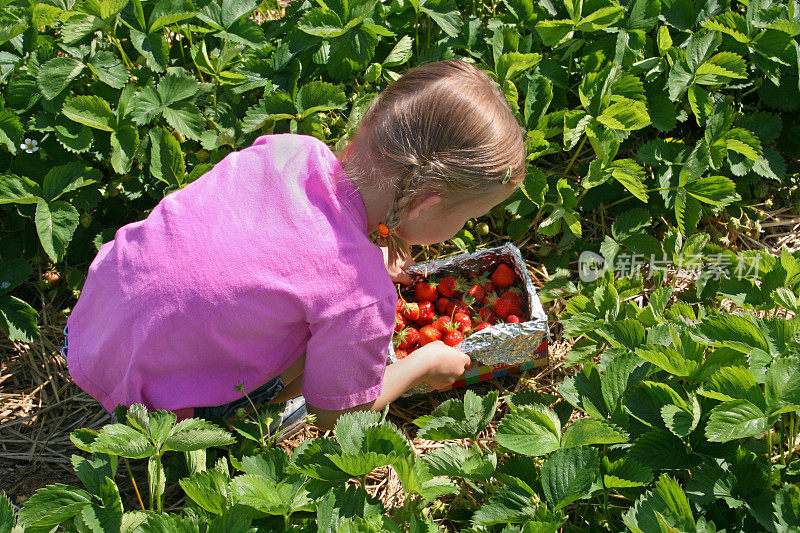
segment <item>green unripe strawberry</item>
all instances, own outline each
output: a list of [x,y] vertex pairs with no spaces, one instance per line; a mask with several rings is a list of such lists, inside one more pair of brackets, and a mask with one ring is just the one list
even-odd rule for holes
[[490,229],[487,223],[483,222],[478,224],[477,224],[475,228],[476,233],[481,236],[484,236],[489,234]]
[[80,223],[82,227],[87,228],[91,225],[92,220],[92,216],[88,213],[83,213],[80,217]]

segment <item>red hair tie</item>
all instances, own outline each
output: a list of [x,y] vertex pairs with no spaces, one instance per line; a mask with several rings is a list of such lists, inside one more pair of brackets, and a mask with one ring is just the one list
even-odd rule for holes
[[378,226],[378,232],[380,236],[381,237],[385,239],[392,235],[392,231],[385,224],[381,222]]

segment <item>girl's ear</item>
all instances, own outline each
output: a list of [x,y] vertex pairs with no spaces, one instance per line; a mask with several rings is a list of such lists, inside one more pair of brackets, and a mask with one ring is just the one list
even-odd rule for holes
[[443,200],[441,195],[429,193],[413,199],[406,211],[405,218],[407,220],[412,220],[420,215],[425,210],[434,206]]

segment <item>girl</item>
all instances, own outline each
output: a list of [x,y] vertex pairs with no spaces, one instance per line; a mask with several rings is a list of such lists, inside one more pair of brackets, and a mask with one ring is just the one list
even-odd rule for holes
[[[200,179],[162,199],[146,219],[119,228],[113,241],[104,244],[90,267],[86,283],[68,322],[68,367],[76,383],[110,410],[119,404],[143,403],[150,409],[173,410],[180,420],[191,416],[230,416],[248,393],[255,402],[283,402],[300,395],[320,428],[331,428],[340,414],[354,410],[379,410],[421,381],[439,389],[451,384],[469,366],[469,356],[437,341],[387,367],[387,349],[393,333],[397,294],[393,281],[408,282],[409,245],[438,243],[450,239],[470,218],[478,217],[509,196],[525,176],[524,134],[497,85],[475,66],[455,59],[416,67],[386,89],[371,105],[342,160],[317,138],[289,133],[260,136],[251,147],[228,155]],[[383,252],[368,239],[378,229],[388,245]]]

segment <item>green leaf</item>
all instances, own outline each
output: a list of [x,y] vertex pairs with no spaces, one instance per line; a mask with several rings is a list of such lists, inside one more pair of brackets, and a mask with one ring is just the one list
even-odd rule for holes
[[396,461],[397,457],[393,455],[379,454],[375,452],[364,452],[366,453],[350,454],[330,455],[329,458],[339,469],[353,477],[364,477],[375,469],[383,466],[390,465]]
[[20,148],[20,144],[23,139],[23,127],[17,115],[11,109],[0,109],[0,143],[4,144],[12,155],[16,155]]
[[56,201],[48,204],[45,200],[38,200],[35,217],[37,233],[44,249],[53,262],[61,261],[66,253],[66,249],[79,222],[79,212],[70,204],[63,201]]
[[395,45],[391,52],[387,55],[386,59],[382,62],[383,67],[395,67],[406,63],[412,56],[412,51],[414,42],[412,36],[406,35],[401,38]]
[[658,20],[661,10],[661,0],[635,0],[629,10],[629,15],[626,24],[627,29],[632,30],[642,30],[648,32],[654,27]]
[[621,159],[615,161],[607,167],[613,177],[620,183],[635,197],[643,202],[648,203],[647,189],[644,183],[645,175],[644,169],[632,159]]
[[16,523],[16,516],[10,500],[3,491],[0,495],[0,533],[11,533]]
[[202,472],[196,473],[186,478],[179,480],[179,484],[189,498],[195,502],[201,507],[207,511],[219,515],[223,514],[229,508],[228,499],[228,478],[224,473],[215,469]]
[[595,418],[579,419],[567,428],[564,433],[561,444],[562,449],[601,444],[614,444],[626,442],[627,438],[622,432],[608,423]]
[[21,112],[26,112],[40,100],[42,95],[37,85],[35,76],[28,74],[24,74],[13,77],[8,83],[6,93],[6,104],[8,107]]
[[117,455],[128,458],[139,459],[148,457],[155,453],[155,448],[145,435],[138,431],[122,424],[107,425],[103,427],[92,444],[92,450],[96,453],[105,453]]
[[368,428],[373,427],[379,424],[381,419],[380,413],[367,411],[357,411],[350,413],[345,413],[339,417],[335,426],[334,432],[341,448],[342,452],[346,454],[356,454],[362,451],[365,435]]
[[746,437],[758,436],[769,430],[770,424],[765,414],[756,406],[746,400],[736,400],[727,402],[716,407],[711,411],[705,433],[708,440],[712,442],[726,442]]
[[298,29],[308,34],[327,39],[331,39],[343,35],[345,31],[342,21],[338,15],[332,11],[327,9],[315,7],[306,12],[300,19],[297,24]]
[[636,354],[643,359],[655,365],[671,374],[682,377],[688,377],[696,368],[698,364],[694,361],[686,359],[682,354],[672,347],[659,345],[649,345],[642,347],[637,347],[635,350]]
[[459,37],[462,24],[462,18],[460,13],[454,4],[448,0],[422,0],[419,5],[419,10],[427,15],[449,36],[455,38]]
[[92,495],[83,490],[58,483],[40,489],[25,502],[18,514],[19,525],[27,527],[53,527],[58,525],[81,512],[83,508],[92,503]]
[[513,80],[521,74],[533,68],[541,59],[541,54],[533,53],[508,52],[501,55],[498,59],[495,68],[498,80],[500,84],[507,80]]
[[270,120],[293,119],[297,112],[295,105],[290,95],[282,91],[276,91],[266,96],[255,105],[247,110],[243,123],[243,131],[247,133],[261,128]]
[[74,121],[96,129],[107,131],[114,131],[117,123],[116,118],[110,107],[109,103],[97,96],[79,96],[72,98],[65,102],[62,108],[63,114],[68,118]]
[[154,33],[148,34],[130,29],[131,42],[136,50],[146,58],[147,66],[156,72],[163,72],[169,63],[169,46],[164,36],[160,33]]
[[32,265],[26,261],[19,259],[14,259],[0,264],[0,295],[7,294],[20,285],[29,277],[32,271]]
[[584,17],[580,21],[576,26],[576,30],[584,32],[592,32],[597,31],[611,25],[621,18],[625,13],[624,8],[618,6],[611,6],[603,7]]
[[661,411],[661,415],[667,428],[674,434],[680,437],[684,437],[690,434],[697,426],[700,420],[700,408],[699,404],[693,397],[694,412],[688,410],[678,406],[670,404],[662,406]]
[[31,343],[40,336],[38,325],[38,312],[25,302],[15,297],[8,295],[0,296],[0,331],[2,331],[12,340]]
[[508,450],[530,456],[540,456],[559,449],[561,438],[561,423],[556,413],[544,405],[524,405],[510,412],[500,421],[495,439],[499,445]]
[[795,485],[784,483],[783,487],[778,491],[773,505],[774,509],[774,514],[777,524],[781,526],[780,531],[791,531],[800,528],[800,489]]
[[40,186],[35,182],[24,176],[19,176],[12,174],[0,175],[0,205],[9,203],[30,204],[34,204],[41,200],[44,194]]
[[101,50],[94,55],[87,64],[94,74],[102,81],[108,85],[116,89],[122,89],[128,81],[129,73],[119,58],[112,52]]
[[183,68],[175,67],[167,69],[167,72],[158,85],[157,90],[161,103],[165,106],[169,106],[179,101],[194,97],[200,88],[200,84],[195,77]]
[[697,180],[685,185],[686,193],[704,203],[712,205],[728,205],[741,198],[736,191],[735,183],[730,179],[723,176],[709,176]]
[[337,87],[329,83],[319,81],[315,81],[307,84],[300,88],[297,95],[296,103],[297,111],[305,118],[315,113],[325,111],[342,108],[347,103],[347,99],[343,91]]
[[330,456],[340,454],[343,450],[336,440],[328,438],[317,438],[303,441],[293,454],[291,468],[292,472],[299,472],[312,478],[338,482],[346,481],[350,477],[345,474],[330,460]]
[[436,408],[431,415],[418,418],[413,422],[421,428],[417,435],[423,438],[435,440],[442,440],[466,438],[475,438],[491,422],[497,409],[498,401],[498,391],[491,391],[485,397],[480,397],[469,389],[464,396],[463,401],[455,399],[446,400]]
[[656,470],[678,470],[691,468],[700,463],[699,457],[691,452],[680,438],[663,429],[657,429],[648,432],[639,437],[630,449],[629,457],[646,467]]
[[769,352],[769,347],[763,333],[749,320],[743,317],[734,315],[709,317],[698,323],[694,329],[690,331],[690,335],[699,342],[712,346],[725,346],[748,354],[754,348]]
[[[633,532],[668,531],[699,531],[696,526],[688,500],[676,481],[664,474],[654,483],[654,491],[643,494],[622,518],[624,522]],[[664,520],[669,524],[669,528],[664,530]]]
[[543,492],[548,502],[557,510],[587,495],[598,472],[599,465],[597,448],[571,448],[564,450],[559,450],[552,454],[544,463],[541,470]]
[[626,131],[642,129],[651,123],[645,103],[637,100],[624,99],[613,104],[604,110],[602,114],[597,117],[597,121],[612,129]]
[[695,73],[695,82],[700,84],[711,85],[722,83],[726,83],[731,80],[746,78],[746,64],[743,58],[737,54],[732,52],[721,52],[712,57],[698,67]]
[[766,412],[772,414],[787,407],[800,405],[800,374],[798,370],[800,366],[800,360],[795,357],[777,359],[766,371],[765,382]]
[[555,46],[570,35],[575,30],[575,23],[571,20],[544,20],[537,23],[535,28],[545,46],[551,47]]
[[90,167],[78,162],[73,162],[67,164],[54,167],[49,171],[45,177],[43,185],[43,199],[50,202],[69,192],[76,190],[81,187],[92,184],[100,180],[102,176],[101,172],[97,169]]
[[138,131],[135,127],[128,125],[123,125],[111,134],[111,148],[112,146],[111,160],[112,166],[117,174],[123,174],[127,173],[131,166],[134,156],[139,145],[139,135]]
[[171,107],[163,108],[163,115],[168,124],[189,139],[194,140],[200,140],[205,124],[205,120],[199,109],[193,104],[186,102],[173,103]]
[[122,525],[123,511],[121,497],[117,487],[110,477],[106,477],[101,483],[100,488],[100,494],[102,506],[95,504],[84,507],[81,512],[80,521],[89,529],[95,531],[119,531]]
[[180,186],[184,182],[185,172],[183,154],[180,147],[180,143],[164,128],[150,130],[151,155],[150,164],[150,172],[155,178],[168,184]]
[[42,94],[49,100],[53,99],[67,87],[83,70],[84,64],[76,59],[67,57],[56,57],[43,64],[39,70],[37,81]]
[[[477,510],[472,518],[474,525],[489,526],[496,524],[523,523],[530,523],[532,518],[536,516],[537,507],[533,502],[530,495],[518,487],[502,487],[494,493],[488,501]],[[504,531],[509,529],[507,525]]]
[[603,457],[603,462],[605,474],[603,476],[603,484],[607,489],[614,488],[628,488],[642,486],[651,482],[653,474],[652,470],[648,469],[632,459],[628,458],[620,459],[612,463],[608,461],[607,457]]
[[159,0],[150,15],[148,33],[155,33],[167,26],[194,17],[197,13],[195,6],[190,1],[184,0]]
[[170,431],[163,444],[163,451],[169,450],[186,452],[218,446],[223,446],[234,443],[235,439],[231,433],[218,427],[212,423],[202,419],[190,418],[177,423]]

